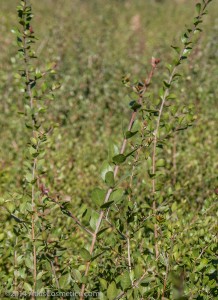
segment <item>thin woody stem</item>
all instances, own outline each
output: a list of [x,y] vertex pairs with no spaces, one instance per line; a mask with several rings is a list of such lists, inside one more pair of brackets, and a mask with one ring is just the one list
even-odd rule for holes
[[[127,245],[128,259],[128,265],[129,271],[130,273],[132,269],[131,264],[131,254],[130,239],[128,234],[127,241]],[[129,232],[126,233],[129,234]]]
[[[31,194],[31,204],[32,208],[31,225],[31,232],[33,247],[33,292],[32,299],[36,299],[35,298],[34,292],[36,291],[37,265],[36,251],[35,240],[35,214],[36,210],[35,205],[35,183],[32,183]],[[33,109],[34,105],[34,99],[33,94],[31,88],[31,83],[29,70],[28,66],[29,62],[29,58],[27,48],[27,38],[25,32],[25,24],[23,27],[23,42],[24,48],[23,46],[24,56],[25,71],[26,81],[26,91],[28,95],[30,102],[30,108]],[[37,159],[36,158],[33,160],[32,175],[33,180],[35,180],[35,176],[37,163]],[[24,11],[27,7],[27,0],[24,0]],[[32,125],[34,126],[35,122],[34,117],[32,117]],[[33,129],[32,134],[34,137],[34,131]]]
[[48,199],[58,205],[64,214],[68,215],[69,217],[73,219],[76,224],[83,230],[87,233],[91,235],[92,236],[95,234],[87,228],[83,226],[83,225],[76,216],[73,215],[70,211],[66,210],[64,206],[59,203],[59,202],[54,199],[50,197],[48,197]]

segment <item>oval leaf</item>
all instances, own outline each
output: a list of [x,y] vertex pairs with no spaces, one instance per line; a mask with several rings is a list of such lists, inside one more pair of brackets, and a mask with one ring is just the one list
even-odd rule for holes
[[124,162],[125,162],[126,158],[126,156],[122,154],[120,154],[113,157],[113,162],[118,165]]
[[89,261],[91,259],[91,255],[90,255],[89,251],[84,248],[83,247],[80,251],[80,254],[83,259],[87,261]]
[[107,172],[105,176],[105,180],[106,184],[110,187],[113,187],[115,183],[114,178],[114,173],[112,171],[108,171],[110,172]]

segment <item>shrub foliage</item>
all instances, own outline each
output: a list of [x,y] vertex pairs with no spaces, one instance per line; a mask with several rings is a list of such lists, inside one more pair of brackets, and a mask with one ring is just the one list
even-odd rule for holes
[[[206,48],[202,48],[203,23],[211,0],[203,0],[195,5],[194,19],[185,29],[178,44],[170,46],[173,54],[163,56],[164,50],[159,50],[144,69],[142,61],[144,42],[140,15],[136,14],[131,21],[132,36],[128,36],[129,50],[129,56],[137,60],[136,69],[121,78],[125,89],[112,87],[116,79],[112,72],[118,67],[123,75],[126,71],[125,59],[118,53],[120,60],[111,69],[106,62],[100,61],[105,42],[109,48],[107,33],[99,44],[98,54],[89,54],[85,66],[84,59],[88,45],[76,35],[74,39],[76,49],[74,55],[75,63],[70,74],[68,68],[68,49],[58,30],[54,35],[59,41],[59,59],[55,58],[54,49],[45,47],[48,54],[45,60],[41,52],[45,46],[34,35],[38,25],[33,22],[32,5],[26,0],[21,0],[17,8],[18,26],[12,30],[16,37],[18,52],[11,60],[14,75],[9,90],[1,83],[3,94],[8,96],[3,112],[9,119],[4,138],[12,143],[12,151],[5,141],[0,143],[4,149],[2,162],[3,168],[0,209],[3,225],[0,234],[1,244],[0,251],[2,258],[0,265],[1,283],[0,287],[3,297],[37,298],[37,293],[50,292],[63,293],[57,296],[61,299],[74,299],[63,292],[74,291],[81,300],[96,295],[100,299],[217,299],[216,280],[216,199],[217,191],[214,172],[217,165],[214,152],[215,128],[214,114],[215,72],[214,61],[217,55],[213,37],[208,38]],[[60,26],[70,26],[66,10],[61,16]],[[160,6],[169,7],[169,1],[153,4],[158,11]],[[7,166],[8,153],[13,153],[14,164]],[[113,13],[114,4],[104,7],[110,17]],[[89,34],[88,25],[82,22],[81,27]],[[63,73],[55,71],[62,62]],[[93,4],[83,3],[95,10],[99,9]],[[71,85],[71,75],[75,76],[73,88]],[[85,11],[81,10],[82,19],[86,17]],[[127,0],[122,6],[131,6]],[[17,102],[10,101],[13,94]],[[113,59],[108,49],[108,59]],[[109,149],[105,155],[106,143]],[[127,37],[120,36],[121,41]]]

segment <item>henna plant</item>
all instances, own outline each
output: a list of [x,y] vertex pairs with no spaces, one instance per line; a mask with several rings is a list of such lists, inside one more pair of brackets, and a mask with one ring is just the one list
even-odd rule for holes
[[[210,1],[204,1],[196,5],[198,15],[194,21],[193,28],[188,29],[182,38],[183,48],[173,47],[179,55],[169,69],[169,77],[163,84],[158,102],[154,104],[148,101],[149,97],[146,92],[153,76],[159,60],[152,59],[152,69],[146,81],[131,83],[128,77],[123,80],[126,86],[135,93],[134,99],[130,104],[132,111],[127,131],[121,144],[120,150],[113,145],[109,160],[102,168],[102,177],[108,188],[103,189],[97,188],[92,192],[91,199],[98,208],[94,210],[87,208],[82,213],[82,221],[67,209],[67,204],[51,196],[49,191],[42,182],[45,173],[44,160],[49,133],[44,115],[53,91],[58,85],[49,86],[45,81],[40,84],[47,73],[54,73],[54,68],[50,67],[42,73],[35,67],[32,60],[36,58],[32,45],[36,40],[31,24],[32,12],[27,0],[22,0],[18,10],[19,22],[23,30],[16,29],[17,40],[19,47],[19,56],[23,63],[22,70],[16,76],[22,85],[25,97],[23,117],[28,133],[28,154],[25,161],[25,175],[23,195],[18,195],[10,200],[20,204],[16,209],[10,207],[11,202],[7,203],[7,209],[11,216],[18,224],[18,229],[14,229],[15,236],[14,270],[17,271],[22,260],[19,255],[20,247],[25,254],[25,264],[28,270],[22,277],[26,282],[22,285],[18,272],[14,272],[14,287],[18,293],[21,288],[33,293],[43,288],[43,282],[48,286],[56,287],[58,291],[65,288],[71,281],[71,275],[76,273],[74,287],[80,294],[80,299],[84,299],[86,289],[88,285],[97,289],[100,284],[108,299],[137,299],[141,296],[156,299],[164,299],[171,296],[168,286],[172,269],[177,267],[177,260],[180,254],[178,248],[182,247],[178,237],[184,238],[185,230],[178,230],[176,221],[165,225],[164,231],[159,234],[159,226],[162,221],[158,213],[168,201],[163,202],[159,198],[165,191],[158,187],[159,168],[164,166],[164,159],[158,159],[158,148],[163,147],[164,141],[176,135],[178,131],[188,128],[192,119],[189,107],[184,113],[182,106],[177,109],[170,102],[175,96],[170,92],[178,76],[177,69],[188,56],[192,49],[192,41],[194,33],[200,31],[199,25]],[[70,264],[75,261],[72,254],[67,260],[69,273],[62,272],[57,274],[54,261],[55,254],[49,251],[47,235],[50,226],[48,216],[52,210],[44,211],[54,204],[91,238],[91,247],[81,249],[79,255],[85,263],[78,260],[79,265],[77,270]],[[145,160],[152,162],[148,173],[151,179],[152,187],[151,195],[145,192],[135,173]],[[200,264],[193,270],[197,273],[205,266],[205,261],[201,260],[207,249],[205,246],[195,261]],[[178,213],[178,219],[182,219],[180,207],[184,203],[172,205],[172,216]],[[46,280],[42,281],[45,262],[49,263],[51,275],[47,274]],[[172,110],[171,119],[163,119],[168,106]],[[120,169],[125,171],[131,169],[130,173],[118,179],[118,173]],[[142,190],[142,194],[135,192],[133,178],[139,181],[137,186]],[[168,238],[160,245],[161,234]],[[151,198],[153,202],[153,207],[149,206],[146,201]],[[131,149],[130,153],[125,154],[130,143]],[[59,238],[56,248],[61,247]],[[193,298],[194,291],[188,293]],[[30,280],[26,277],[32,272]],[[212,232],[209,241],[213,241]],[[188,268],[190,263],[184,260]],[[147,153],[152,151],[151,158]],[[53,282],[49,280],[52,274]],[[82,277],[80,271],[85,273]]]
[[[23,102],[24,111],[19,113],[23,116],[26,129],[29,131],[29,141],[27,146],[28,150],[24,163],[25,169],[25,178],[23,184],[23,196],[17,197],[19,201],[24,200],[16,211],[16,216],[12,215],[16,221],[25,225],[20,228],[20,236],[24,235],[26,243],[25,256],[26,265],[28,269],[32,270],[32,287],[27,281],[24,285],[25,290],[32,293],[32,298],[35,299],[35,292],[42,287],[39,280],[43,273],[39,269],[39,262],[37,257],[39,257],[40,247],[42,248],[42,241],[40,236],[47,233],[42,233],[43,227],[41,222],[43,219],[39,213],[44,211],[46,205],[43,202],[43,196],[38,185],[39,179],[45,172],[44,164],[45,150],[45,145],[47,141],[50,129],[46,129],[46,124],[43,117],[47,109],[47,101],[53,100],[53,91],[60,86],[57,83],[50,86],[42,79],[49,73],[55,73],[54,64],[50,66],[42,73],[32,62],[36,59],[36,55],[32,46],[36,40],[34,31],[31,25],[31,21],[33,16],[31,6],[27,0],[21,0],[20,4],[17,8],[19,23],[22,27],[13,30],[17,38],[17,43],[19,47],[18,56],[22,63],[22,67],[19,74],[16,74],[16,78],[20,80],[24,94],[24,104]],[[25,224],[30,225],[31,237],[30,239],[28,233],[29,228]],[[17,254],[15,251],[15,270],[17,262]],[[15,274],[15,289],[17,286],[17,279]],[[21,239],[19,243],[16,241],[17,247],[21,244]],[[10,213],[14,212],[11,209]],[[32,251],[30,252],[31,247]]]
[[[176,73],[178,68],[184,60],[186,60],[192,49],[193,45],[192,38],[195,33],[201,31],[198,25],[202,22],[202,18],[206,13],[206,8],[211,1],[203,1],[202,5],[199,2],[196,6],[198,16],[194,19],[193,28],[188,28],[182,38],[183,46],[181,50],[179,47],[173,47],[179,55],[173,64],[168,67],[169,71],[169,79],[164,81],[160,94],[160,105],[159,109],[147,108],[143,101],[144,87],[147,87],[146,81],[144,85],[140,83],[134,86],[134,90],[139,94],[138,101],[133,101],[132,105],[134,110],[136,105],[137,110],[133,112],[128,129],[128,133],[131,137],[134,134],[131,132],[136,115],[136,112],[143,110],[149,114],[145,117],[151,119],[151,121],[156,123],[154,130],[149,132],[150,137],[148,145],[152,144],[152,172],[150,172],[150,176],[152,179],[153,211],[153,216],[161,222],[161,216],[157,216],[157,209],[160,210],[163,203],[157,208],[156,198],[159,190],[156,185],[156,176],[157,168],[163,167],[163,160],[161,159],[157,161],[157,157],[156,148],[161,146],[164,142],[164,138],[162,139],[159,138],[160,127],[165,127],[162,123],[162,117],[166,101],[175,98],[174,94],[169,94],[174,83],[181,74]],[[105,193],[101,190],[96,190],[93,197],[93,201],[99,204],[100,200],[102,209],[99,213],[99,217],[96,222],[96,225],[89,253],[87,253],[87,261],[85,271],[85,279],[88,276],[91,263],[94,259],[93,255],[98,235],[101,230],[101,224],[103,219],[104,221],[105,208],[109,208],[113,202],[111,198],[110,199],[112,193],[117,186],[114,181],[115,180],[121,163],[125,162],[127,156],[123,155],[126,147],[127,139],[126,137],[122,144],[120,152],[115,156],[114,156],[112,160],[115,165],[114,170],[109,167],[104,177],[105,181],[109,186],[102,203],[102,196]],[[187,120],[187,124],[183,122],[174,128],[174,125],[170,127],[166,135],[165,139],[171,136],[176,132],[187,128],[190,124],[190,118],[188,115]],[[155,221],[154,228],[155,253],[156,261],[159,257],[160,253],[158,246],[158,227]],[[131,262],[129,231],[128,234],[123,236],[126,240],[128,257],[127,256],[129,272],[131,274],[132,269]],[[167,275],[169,271],[167,268],[162,294],[163,299],[166,287]],[[84,299],[84,294],[86,285],[84,282],[82,285],[80,299]],[[116,289],[112,283],[107,290],[113,294]],[[155,69],[157,61],[153,60],[153,66]],[[136,147],[131,153],[132,154],[140,148]],[[188,110],[187,115],[191,112]],[[154,117],[155,117],[157,116],[156,122]],[[124,293],[120,293],[121,297]],[[126,275],[122,275],[126,278]]]

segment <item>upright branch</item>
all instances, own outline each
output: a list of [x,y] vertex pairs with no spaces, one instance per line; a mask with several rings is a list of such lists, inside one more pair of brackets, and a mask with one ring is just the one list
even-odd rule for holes
[[[183,45],[182,48],[171,46],[176,51],[179,56],[175,61],[169,68],[170,75],[168,80],[163,82],[163,88],[160,96],[161,100],[160,108],[159,108],[157,120],[155,128],[153,133],[154,137],[153,139],[152,160],[152,171],[153,175],[152,182],[153,204],[153,211],[156,215],[156,201],[155,197],[156,189],[156,181],[155,177],[156,169],[156,159],[157,155],[156,152],[161,120],[166,100],[171,99],[170,91],[172,87],[173,82],[181,75],[177,74],[177,70],[184,60],[186,60],[192,49],[193,44],[192,40],[193,36],[196,32],[203,31],[198,27],[202,22],[202,17],[207,13],[206,9],[208,5],[212,0],[207,1],[203,0],[203,3],[197,3],[196,5],[197,17],[194,19],[192,28],[188,28],[182,37],[181,41]],[[156,259],[159,256],[158,241],[157,242],[158,236],[158,227],[156,223],[154,226],[155,250]]]
[[[132,107],[133,111],[131,115],[128,127],[128,132],[131,132],[132,127],[136,118],[138,109],[141,107],[142,103],[142,99],[144,94],[147,90],[148,86],[149,86],[155,70],[159,62],[159,60],[155,60],[153,57],[152,62],[152,67],[147,80],[142,84],[141,83],[136,86],[132,87],[137,90],[139,96],[138,97],[138,101],[132,103]],[[113,173],[114,180],[117,176],[119,169],[120,168],[119,163],[125,161],[125,157],[124,154],[126,147],[128,138],[125,136],[122,143],[119,154],[115,157],[117,159],[115,160],[114,160],[116,164]],[[92,255],[94,251],[96,242],[97,242],[97,236],[101,226],[102,221],[104,218],[105,211],[101,210],[99,214],[99,217],[96,224],[96,228],[94,234],[93,232],[93,236],[90,248],[90,255]],[[111,187],[107,190],[106,195],[104,200],[104,204],[108,202],[111,194],[113,192],[113,188]],[[84,294],[86,285],[83,283],[81,289],[80,296],[80,300],[84,299]],[[86,262],[85,274],[83,275],[87,276],[89,272],[91,261]]]
[[[32,111],[31,115],[32,131],[32,138],[35,138],[34,126],[36,125],[36,118],[34,114],[34,99],[33,95],[32,88],[34,84],[34,80],[31,80],[29,66],[29,62],[30,58],[29,54],[31,49],[31,43],[33,43],[34,37],[32,27],[30,26],[30,22],[32,18],[32,14],[31,7],[27,4],[27,0],[23,0],[21,3],[21,11],[18,7],[18,14],[21,18],[20,22],[22,26],[23,51],[24,67],[25,68],[24,72],[26,88],[26,94],[29,101],[30,110]],[[37,266],[36,250],[35,241],[35,217],[37,213],[36,209],[35,198],[35,189],[36,175],[37,161],[37,157],[34,157],[32,163],[32,167],[31,190],[31,205],[32,209],[31,218],[31,230],[33,253],[33,294],[36,290]],[[38,141],[36,144],[36,151],[38,147]]]
[[46,143],[49,130],[45,130],[42,125],[42,120],[40,116],[45,113],[47,108],[45,102],[43,108],[41,105],[44,99],[53,99],[53,91],[59,87],[59,85],[54,83],[51,87],[44,82],[39,86],[37,85],[38,81],[48,73],[55,73],[54,69],[56,65],[52,64],[43,72],[34,66],[33,59],[37,58],[34,50],[32,46],[35,43],[36,39],[31,23],[33,15],[31,6],[27,0],[21,0],[20,4],[17,8],[18,18],[21,29],[17,29],[13,30],[17,38],[17,43],[19,47],[18,54],[22,62],[23,67],[17,77],[22,81],[23,81],[25,97],[24,98],[24,110],[21,114],[25,117],[25,128],[29,131],[29,141],[27,146],[28,150],[25,167],[25,188],[24,192],[26,196],[31,198],[30,203],[31,209],[26,211],[28,216],[31,220],[31,236],[30,243],[32,246],[32,254],[30,254],[30,259],[32,259],[33,284],[32,291],[32,297],[34,300],[36,291],[37,279],[37,257],[36,240],[37,236],[42,230],[39,224],[38,210],[43,208],[42,207],[37,209],[38,205],[37,204],[40,198],[40,191],[37,186],[37,182],[40,176],[45,173],[44,167],[42,162],[45,154],[44,144]]

